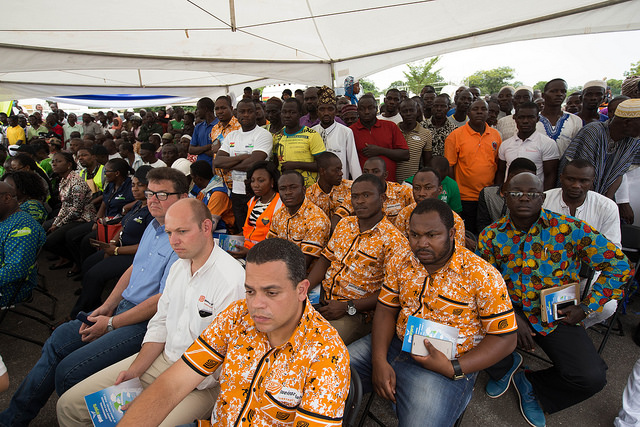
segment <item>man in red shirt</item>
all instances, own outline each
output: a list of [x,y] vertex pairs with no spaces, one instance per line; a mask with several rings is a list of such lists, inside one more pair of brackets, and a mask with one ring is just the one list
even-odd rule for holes
[[381,156],[385,162],[388,174],[387,181],[396,182],[396,162],[409,160],[410,155],[407,143],[401,131],[395,123],[383,120],[376,119],[377,108],[376,101],[374,97],[370,95],[364,95],[358,102],[358,110],[359,120],[350,127],[353,132],[356,146],[361,167],[363,167],[366,160],[371,157]]

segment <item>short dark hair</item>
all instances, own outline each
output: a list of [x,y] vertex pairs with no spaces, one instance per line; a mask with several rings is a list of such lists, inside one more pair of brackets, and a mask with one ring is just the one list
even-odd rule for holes
[[527,158],[520,157],[515,159],[511,162],[509,166],[509,170],[508,174],[514,175],[514,173],[529,172],[536,174],[537,172],[537,168],[534,162]]
[[389,96],[387,95],[392,92],[396,92],[400,93],[400,90],[396,88],[392,88],[386,91],[385,96]]
[[101,155],[108,155],[108,153],[107,148],[102,145],[96,144],[98,145],[94,145],[91,150],[91,154],[98,156]]
[[237,104],[236,108],[239,108],[240,104],[249,104],[254,106],[254,108],[257,106],[255,105],[261,102],[257,101],[256,101],[251,98],[242,98]]
[[364,182],[368,182],[373,183],[378,191],[379,195],[383,195],[385,193],[384,189],[384,185],[381,179],[379,179],[376,175],[370,174],[365,173],[360,176],[353,182],[352,187],[358,183]]
[[415,215],[432,212],[437,212],[442,222],[445,226],[448,231],[454,226],[454,221],[453,212],[447,203],[435,198],[429,198],[431,199],[426,199],[418,203],[412,213],[411,212],[410,221]]
[[162,181],[164,180],[172,182],[175,192],[182,194],[186,194],[189,190],[189,182],[185,175],[181,172],[179,170],[168,167],[158,167],[160,168],[155,168],[147,173],[147,178],[148,182],[155,181]]
[[387,170],[386,162],[385,161],[382,157],[378,156],[374,156],[367,159],[364,163],[371,162],[373,161],[378,162],[382,164],[382,168],[385,173]]
[[556,78],[549,81],[545,84],[543,92],[546,92],[550,84],[560,81],[562,82],[568,87],[567,83],[564,79],[560,78]]
[[247,171],[246,190],[247,195],[254,196],[253,190],[252,190],[250,185],[251,179],[256,170],[264,169],[268,172],[272,179],[274,184],[274,191],[278,191],[277,183],[280,176],[280,173],[277,168],[273,162],[266,161],[262,161],[255,164]]
[[208,97],[205,97],[200,99],[197,103],[198,104],[204,109],[209,111],[213,111],[215,108],[215,104],[212,99]]
[[44,202],[48,194],[48,190],[46,185],[38,174],[34,171],[9,171],[4,174],[1,179],[3,181],[10,177],[13,179],[16,190],[17,190],[28,198],[37,200]]
[[415,178],[415,176],[420,173],[433,173],[436,177],[438,181],[439,186],[440,185],[442,180],[440,173],[435,169],[431,167],[422,167],[414,176],[414,180]]
[[329,166],[329,163],[335,159],[341,160],[340,159],[335,153],[328,151],[324,151],[324,152],[317,154],[314,158],[317,164],[318,169],[322,168],[325,169]]
[[291,90],[289,89],[284,89],[282,93],[282,95],[287,94],[291,97],[293,94]]
[[280,261],[284,262],[287,268],[288,278],[295,286],[306,278],[306,263],[304,254],[298,246],[292,242],[279,238],[270,238],[262,241],[253,246],[248,252],[245,262],[259,265],[267,263]]
[[134,148],[132,143],[128,141],[125,141],[120,144],[120,145],[123,149],[129,152],[134,152]]
[[151,151],[155,153],[156,149],[156,147],[151,143],[148,142],[140,144],[140,150],[144,150]]
[[108,164],[112,167],[114,171],[120,172],[121,176],[126,179],[133,170],[129,165],[128,162],[121,158],[114,158],[110,160],[105,164]]
[[299,180],[301,185],[304,187],[305,185],[305,180],[301,173],[296,170],[287,170],[283,172],[282,173],[280,177],[281,178],[288,175],[292,175],[297,176]]
[[133,176],[139,180],[143,185],[147,185],[148,181],[147,176],[150,171],[154,169],[152,166],[148,165],[141,165],[135,172]]
[[567,166],[572,166],[578,169],[591,168],[595,170],[595,168],[593,164],[587,160],[582,158],[578,158],[572,160],[565,165],[563,169],[563,173]]
[[233,108],[231,99],[229,96],[223,95],[216,98],[216,102],[222,100],[226,101],[229,107]]
[[191,176],[200,177],[207,180],[211,180],[213,177],[213,171],[211,165],[207,161],[203,160],[198,160],[190,165]]
[[295,97],[291,97],[283,101],[283,106],[289,103],[295,103],[298,111],[301,115],[303,111],[303,110],[301,102],[296,98]]
[[368,93],[364,95],[358,100],[358,105],[359,105],[361,101],[365,99],[369,99],[373,100],[374,104],[377,108],[377,99],[371,94]]
[[539,105],[535,103],[530,101],[520,103],[516,109],[516,115],[520,109],[535,109],[538,114],[540,111]]
[[447,94],[442,93],[442,94],[437,95],[435,99],[440,98],[444,98],[449,106],[451,102],[450,96]]

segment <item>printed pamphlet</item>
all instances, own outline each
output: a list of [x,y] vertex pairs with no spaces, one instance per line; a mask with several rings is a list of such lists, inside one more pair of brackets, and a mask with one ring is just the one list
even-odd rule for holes
[[85,402],[92,420],[93,425],[97,427],[111,427],[116,425],[124,415],[121,407],[132,402],[143,390],[142,386],[138,378],[135,378],[85,396]]
[[414,335],[419,335],[427,338],[434,338],[449,342],[451,346],[451,353],[453,359],[457,356],[457,344],[459,329],[453,327],[428,320],[412,316],[409,316],[406,327],[402,350],[406,352],[411,353]]

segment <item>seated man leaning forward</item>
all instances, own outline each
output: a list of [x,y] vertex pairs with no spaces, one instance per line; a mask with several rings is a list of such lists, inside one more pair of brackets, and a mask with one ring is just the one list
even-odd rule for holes
[[164,373],[134,401],[119,426],[157,425],[188,394],[207,376],[213,374],[220,365],[220,389],[211,422],[214,426],[239,425],[268,426],[280,425],[311,426],[340,426],[349,389],[350,371],[348,354],[336,331],[316,312],[307,299],[308,282],[305,278],[305,257],[296,245],[283,239],[275,238],[260,242],[250,249],[247,255],[245,288],[246,300],[234,303],[217,317],[175,364]]
[[155,218],[146,228],[131,267],[121,277],[106,301],[89,315],[89,320],[96,323],[89,327],[77,319],[57,327],[49,339],[45,342],[40,359],[27,375],[13,396],[8,409],[0,414],[0,425],[25,425],[35,418],[54,390],[61,396],[66,390],[95,373],[138,352],[147,329],[147,322],[156,313],[158,301],[163,291],[170,268],[178,258],[171,248],[164,224],[166,210],[179,199],[187,197],[188,182],[184,174],[172,168],[155,168],[147,174],[148,188],[145,192],[148,202],[148,210]]
[[[612,299],[620,299],[623,293],[620,288],[631,276],[629,262],[619,248],[589,225],[575,218],[554,213],[541,208],[545,199],[542,182],[534,173],[522,172],[508,181],[505,193],[509,214],[489,226],[480,234],[477,252],[500,271],[506,283],[510,297],[517,315],[518,333],[518,345],[525,350],[533,350],[534,342],[541,346],[554,365],[544,370],[517,372],[523,357],[515,351],[486,371],[492,377],[485,388],[489,397],[496,398],[506,392],[512,379],[520,400],[521,411],[527,422],[534,426],[544,426],[546,422],[543,411],[554,413],[587,399],[602,389],[606,383],[606,365],[596,351],[581,322],[593,311],[602,311],[603,306]],[[557,312],[565,318],[559,321],[544,322],[541,316],[540,291],[579,281],[579,274],[581,262],[601,273],[585,299]]]
[[[193,199],[184,199],[175,203],[166,213],[165,226],[171,246],[181,259],[175,262],[171,268],[164,291],[158,303],[158,311],[149,322],[140,352],[109,367],[87,378],[63,394],[57,404],[58,423],[62,426],[92,426],[91,417],[84,400],[84,396],[133,378],[139,378],[144,388],[148,387],[157,377],[174,363],[212,321],[215,317],[232,303],[243,298],[244,270],[240,264],[222,249],[214,244],[212,215],[203,202]],[[172,427],[193,421],[194,417],[204,418],[210,415],[218,393],[217,380],[212,376],[205,379],[193,389],[163,421],[160,426]]]
[[[387,262],[385,283],[379,295],[371,334],[348,346],[353,366],[361,377],[365,393],[373,387],[376,393],[395,404],[400,426],[451,426],[465,409],[471,398],[478,371],[485,369],[512,352],[516,347],[515,318],[504,281],[498,272],[483,260],[464,247],[454,244],[455,229],[452,210],[446,203],[436,199],[426,199],[419,203],[412,213],[410,221],[409,242],[411,250],[396,254]],[[452,360],[433,346],[427,338],[423,340],[428,356],[418,356],[400,352],[409,316],[414,316],[458,329],[457,356]]]
[[389,221],[382,210],[385,199],[384,184],[377,176],[365,173],[355,180],[351,188],[351,195],[355,216],[349,216],[339,222],[333,234],[318,260],[309,273],[309,278],[312,288],[321,283],[321,306],[318,310],[338,331],[341,337],[347,345],[367,334],[371,331],[371,316],[376,304],[376,300],[384,279],[384,267],[387,259],[395,252],[408,249],[405,237]]

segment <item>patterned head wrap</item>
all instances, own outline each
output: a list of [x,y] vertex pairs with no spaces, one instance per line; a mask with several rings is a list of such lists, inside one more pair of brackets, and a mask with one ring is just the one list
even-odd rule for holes
[[325,85],[320,88],[317,93],[318,99],[318,104],[325,104],[336,105],[336,96],[334,90]]
[[632,97],[636,95],[637,91],[640,91],[640,76],[630,76],[625,79],[622,85],[621,90],[621,94],[627,96]]
[[353,76],[348,76],[345,80],[344,82],[345,96],[349,98],[350,102],[354,105],[357,104],[357,98],[353,92],[353,88],[355,84],[355,80]]
[[640,99],[629,99],[619,104],[615,112],[615,117],[628,118],[640,118]]
[[346,105],[342,108],[341,113],[341,115],[343,115],[348,112],[357,112],[357,106],[355,105]]

